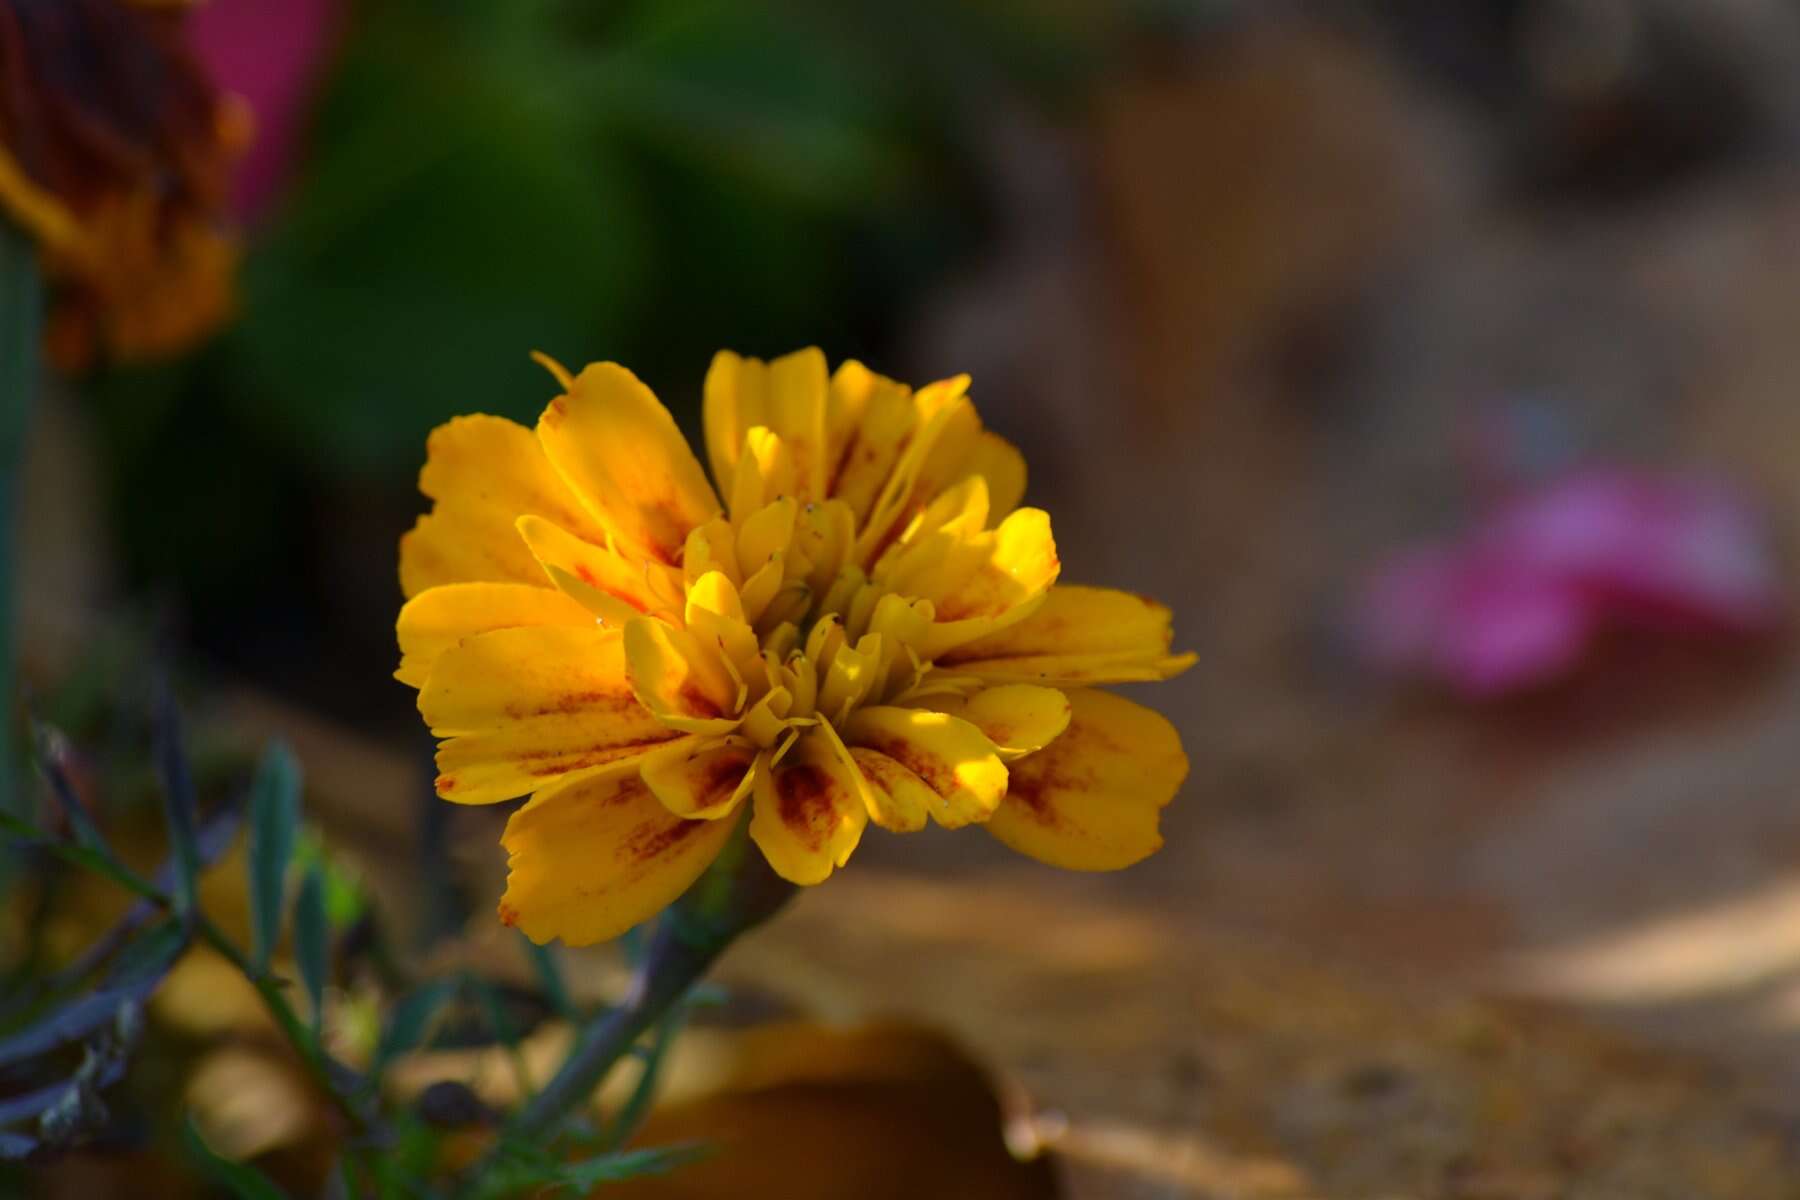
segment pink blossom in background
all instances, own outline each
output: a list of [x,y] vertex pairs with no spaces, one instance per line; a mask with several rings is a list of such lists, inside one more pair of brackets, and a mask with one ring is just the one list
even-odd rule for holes
[[328,63],[339,24],[339,0],[207,0],[190,13],[189,35],[196,53],[221,87],[243,97],[256,117],[255,139],[239,168],[233,205],[241,217],[249,222],[266,213],[293,174],[309,106]]
[[1767,633],[1780,625],[1786,604],[1768,534],[1748,502],[1722,482],[1600,467],[1575,473],[1515,495],[1486,514],[1460,542],[1414,548],[1396,555],[1375,570],[1363,588],[1354,626],[1364,656],[1390,671],[1433,677],[1472,697],[1492,697],[1551,681],[1574,669],[1596,633],[1613,628],[1735,636]]

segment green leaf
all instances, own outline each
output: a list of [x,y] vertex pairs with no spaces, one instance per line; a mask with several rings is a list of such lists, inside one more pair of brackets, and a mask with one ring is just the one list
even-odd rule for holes
[[690,1143],[609,1153],[578,1161],[566,1161],[559,1154],[536,1144],[511,1137],[502,1142],[498,1164],[479,1181],[476,1194],[482,1197],[510,1197],[542,1189],[587,1193],[604,1184],[666,1173],[704,1158],[713,1151],[709,1145]]
[[0,831],[12,835],[31,848],[43,850],[73,865],[82,867],[107,878],[133,894],[156,901],[164,899],[154,886],[140,878],[108,855],[92,849],[53,840],[41,830],[7,811],[0,811]]
[[126,948],[111,967],[104,985],[79,999],[56,1006],[39,1021],[0,1040],[0,1064],[12,1064],[36,1057],[68,1042],[83,1039],[119,1018],[122,1007],[141,1004],[168,972],[188,944],[190,932],[183,920],[175,919],[163,923]]
[[104,839],[68,776],[66,765],[69,750],[66,737],[58,730],[48,724],[33,720],[32,731],[37,763],[62,811],[74,832],[78,843],[104,853],[109,853]]
[[293,917],[294,953],[297,967],[310,1002],[314,1031],[322,1025],[324,991],[328,969],[329,931],[325,903],[323,871],[316,863],[305,873],[295,901]]
[[197,889],[201,853],[198,838],[197,798],[182,732],[180,714],[171,691],[165,680],[158,686],[153,719],[156,764],[162,785],[171,856],[176,866],[176,899],[178,909],[184,912],[197,912]]
[[247,866],[252,928],[252,962],[257,972],[265,969],[279,939],[283,920],[286,875],[293,855],[300,812],[301,768],[290,749],[279,741],[267,747],[259,762],[250,797],[251,816]]
[[184,1144],[189,1155],[211,1179],[240,1200],[286,1200],[285,1193],[261,1171],[251,1165],[228,1160],[215,1153],[204,1141],[190,1117],[184,1124]]
[[667,1173],[705,1158],[712,1152],[710,1147],[697,1143],[683,1143],[664,1147],[657,1147],[615,1152],[560,1166],[554,1177],[544,1182],[585,1193],[603,1184]]
[[369,1068],[369,1076],[374,1079],[393,1059],[414,1049],[423,1042],[433,1018],[458,989],[459,980],[445,979],[430,982],[414,989],[397,1004],[382,1034]]

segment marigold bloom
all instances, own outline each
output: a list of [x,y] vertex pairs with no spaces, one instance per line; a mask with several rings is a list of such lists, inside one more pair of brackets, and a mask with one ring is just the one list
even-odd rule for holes
[[102,350],[121,358],[147,357],[183,349],[217,327],[230,313],[238,245],[220,226],[232,166],[249,137],[247,113],[211,85],[182,40],[183,3],[171,0],[0,0],[0,217],[10,217],[38,243],[45,269],[58,288],[47,339],[52,354],[64,368],[80,367]]
[[979,824],[1010,847],[1058,867],[1121,869],[1159,848],[1158,818],[1188,770],[1176,730],[1158,714],[1092,685],[1169,678],[1194,660],[1170,654],[1170,611],[1134,594],[1056,583],[1060,566],[1045,512],[1020,507],[1026,471],[1019,451],[980,424],[962,376],[915,391],[848,361],[828,377],[824,355],[812,348],[768,363],[720,352],[704,381],[704,428],[717,493],[666,410],[638,378],[614,363],[592,365],[575,378],[545,360],[564,385],[532,431],[494,416],[460,417],[432,433],[420,487],[436,504],[401,541],[400,669],[439,744],[437,792],[463,804],[533,796],[507,823],[510,877],[499,913],[535,940],[585,944],[613,936],[667,906],[716,858],[747,807],[750,836],[780,876],[815,885],[848,860],[869,823],[898,832]]

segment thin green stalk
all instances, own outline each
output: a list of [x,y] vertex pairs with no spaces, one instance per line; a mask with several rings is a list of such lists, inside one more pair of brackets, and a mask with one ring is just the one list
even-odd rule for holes
[[[295,1013],[272,974],[255,968],[245,953],[204,914],[193,913],[194,936],[230,962],[253,986],[282,1033],[293,1046],[312,1079],[358,1133],[367,1132],[372,1121],[353,1101],[334,1077],[333,1064],[308,1027]],[[25,843],[49,852],[71,864],[94,872],[171,913],[176,909],[175,899],[109,856],[84,847],[48,838],[9,815],[0,814],[0,830],[18,835]]]
[[285,1038],[292,1044],[315,1083],[358,1133],[368,1132],[370,1117],[346,1093],[334,1076],[333,1064],[307,1024],[298,1017],[273,976],[266,971],[257,971],[246,954],[204,915],[197,915],[194,931],[199,939],[225,958],[251,982]]
[[544,1144],[570,1114],[585,1106],[602,1080],[648,1031],[662,1021],[737,937],[776,914],[794,892],[794,886],[776,875],[741,826],[711,869],[663,915],[629,995],[617,1006],[598,1014],[578,1036],[575,1046],[552,1078],[512,1117],[493,1151],[465,1177],[465,1192],[495,1165],[509,1143]]
[[555,1076],[527,1103],[511,1124],[512,1135],[530,1140],[547,1135],[567,1115],[585,1104],[605,1075],[688,991],[737,937],[775,914],[792,894],[794,886],[776,876],[741,828],[713,867],[665,913],[632,990],[619,1006],[600,1015],[586,1030]]
[[0,812],[20,812],[18,760],[13,746],[16,709],[16,598],[19,587],[17,528],[25,449],[32,408],[39,392],[43,292],[34,243],[9,223],[0,219]]

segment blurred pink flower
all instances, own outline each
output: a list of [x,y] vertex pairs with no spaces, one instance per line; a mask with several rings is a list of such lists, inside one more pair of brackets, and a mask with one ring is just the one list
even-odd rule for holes
[[1459,542],[1405,550],[1376,569],[1363,589],[1354,626],[1361,649],[1369,659],[1391,671],[1431,676],[1472,697],[1493,697],[1553,680],[1574,669],[1596,632],[1613,628],[1743,636],[1772,631],[1783,620],[1784,596],[1767,534],[1749,503],[1722,482],[1617,469],[1591,469],[1525,491],[1500,504]]
[[328,63],[339,24],[339,0],[209,0],[193,9],[188,30],[195,51],[218,86],[245,99],[255,116],[255,138],[238,171],[233,200],[238,214],[247,221],[265,214],[292,176],[313,92]]

